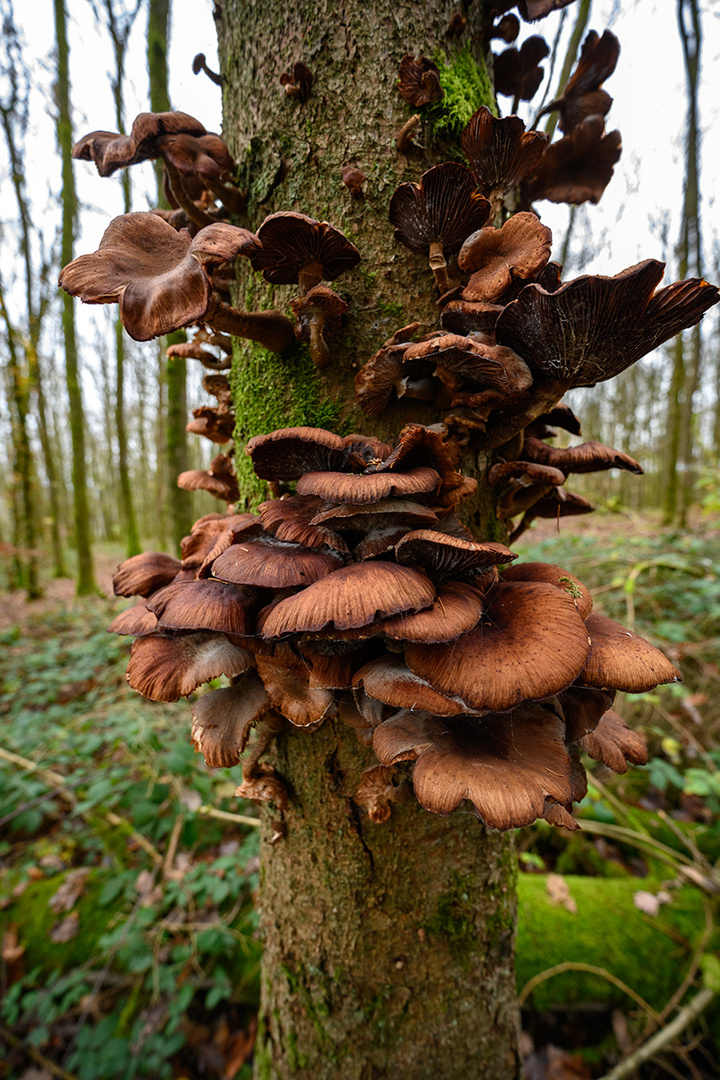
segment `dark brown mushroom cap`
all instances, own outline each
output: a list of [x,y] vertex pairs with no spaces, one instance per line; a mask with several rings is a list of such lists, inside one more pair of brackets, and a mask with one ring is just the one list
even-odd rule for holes
[[345,166],[342,170],[342,182],[348,189],[355,198],[362,196],[362,185],[368,177],[361,169],[351,166]]
[[271,539],[252,541],[245,541],[231,546],[215,560],[212,566],[212,573],[215,578],[236,584],[278,589],[309,584],[327,575],[341,566],[341,560],[336,556],[305,548],[297,544]]
[[180,357],[184,358],[197,359],[207,368],[218,371],[229,370],[231,365],[230,359],[224,358],[220,359],[214,354],[200,345],[197,340],[171,344],[166,351],[168,358]]
[[188,695],[200,685],[222,675],[233,677],[239,675],[252,665],[253,659],[247,651],[231,644],[224,634],[204,632],[169,636],[151,635],[137,639],[132,646],[126,677],[131,688],[154,701],[176,701],[182,696]]
[[682,677],[679,672],[663,653],[640,636],[604,615],[593,613],[585,620],[591,643],[590,655],[587,664],[579,675],[578,683],[585,686],[639,693],[647,692],[660,684],[681,681]]
[[269,500],[261,504],[258,509],[263,528],[278,539],[297,543],[309,548],[329,547],[333,550],[343,553],[349,552],[346,543],[332,528],[311,523],[314,517],[325,503],[317,497],[290,496],[281,499]]
[[[296,649],[303,661],[307,675],[308,684],[311,688],[345,690],[349,690],[352,686],[353,675],[368,658],[368,647],[365,642],[307,637],[295,644]],[[375,645],[369,646],[374,651]]]
[[128,558],[119,565],[113,577],[113,588],[115,595],[128,597],[136,595],[146,597],[157,590],[171,583],[181,568],[181,561],[168,554],[160,552],[146,552]]
[[398,87],[401,97],[414,107],[421,107],[440,100],[444,97],[444,92],[440,84],[438,69],[433,61],[422,55],[416,59],[411,55],[405,55],[400,62]]
[[[438,597],[431,606],[419,612],[399,615],[384,621],[380,628],[383,635],[394,640],[422,642],[449,642],[477,626],[483,610],[483,597],[479,590],[464,582],[450,581],[438,585]],[[437,711],[429,706],[417,706],[432,712]]]
[[629,729],[621,717],[614,710],[607,710],[593,731],[585,735],[581,740],[582,749],[592,758],[600,761],[617,773],[623,774],[627,771],[628,763],[635,765],[645,765],[648,759],[647,747],[643,734]]
[[62,270],[59,281],[64,290],[90,304],[119,303],[121,321],[134,340],[149,340],[198,321],[206,312],[211,295],[210,268],[215,264],[255,250],[258,240],[246,230],[221,223],[202,228],[193,240],[186,232],[178,233],[154,213],[131,213],[114,219],[107,228],[96,252],[79,256]]
[[235,585],[212,579],[206,579],[169,585],[155,593],[148,601],[148,607],[157,616],[159,626],[164,629],[175,630],[210,630],[239,635],[252,634],[254,627],[252,617],[258,606],[256,593],[250,589],[242,589]]
[[371,661],[358,670],[353,678],[353,686],[371,698],[396,708],[429,712],[436,716],[455,716],[469,713],[469,707],[458,698],[445,695],[438,691],[425,680],[411,672],[401,657],[384,655]]
[[408,182],[402,184],[395,190],[390,203],[389,218],[395,229],[395,238],[413,251],[427,256],[431,243],[441,242],[445,256],[456,253],[467,236],[483,226],[490,212],[490,205],[485,198],[476,193],[474,175],[464,166],[455,162],[448,162],[433,167],[421,176],[420,183]]
[[497,463],[489,470],[487,477],[489,484],[494,487],[515,486],[526,486],[539,484],[558,487],[565,483],[565,475],[560,469],[538,463],[518,460]]
[[501,543],[470,541],[429,529],[409,531],[395,547],[398,563],[424,567],[432,576],[457,578],[485,571],[491,566],[509,562],[517,556]]
[[575,0],[517,0],[517,5],[523,19],[528,22],[539,20],[554,11],[559,10],[567,6]]
[[459,252],[458,263],[461,269],[473,273],[462,294],[464,300],[476,302],[491,302],[497,300],[510,286],[514,278],[527,279],[535,276],[548,262],[551,250],[552,236],[551,230],[542,224],[536,214],[520,212],[508,219],[502,227],[487,226],[467,238]]
[[156,140],[157,155],[174,167],[182,176],[197,176],[210,179],[221,180],[230,178],[235,168],[232,158],[224,141],[220,136],[213,134],[195,136],[183,133],[163,136]]
[[186,432],[204,437],[218,445],[223,445],[229,442],[233,437],[235,422],[234,414],[226,407],[203,406],[193,410],[193,419],[187,423],[185,428]]
[[323,470],[336,471],[361,471],[366,464],[355,448],[349,449],[343,438],[324,429],[305,427],[297,427],[278,430],[251,438],[244,449],[251,458],[256,475],[262,479],[291,481],[297,480],[306,473]]
[[108,632],[115,633],[119,635],[131,635],[137,637],[141,637],[154,632],[157,627],[157,617],[147,609],[144,603],[138,603],[126,609],[114,618],[108,627]]
[[570,408],[563,403],[559,403],[553,409],[546,413],[541,414],[537,419],[537,423],[554,427],[559,427],[577,436],[581,435],[581,425],[579,420]]
[[267,638],[278,637],[288,633],[317,632],[327,627],[341,630],[367,626],[377,619],[390,617],[404,611],[418,611],[432,604],[436,595],[434,587],[424,574],[392,563],[362,562],[345,567],[279,603],[264,622],[263,636]]
[[296,726],[305,727],[318,723],[324,718],[333,703],[334,695],[331,689],[309,687],[308,665],[288,642],[275,643],[271,655],[257,654],[256,661],[259,675],[272,703],[287,720]]
[[268,215],[257,231],[262,247],[253,253],[251,260],[254,269],[262,272],[265,279],[274,284],[295,284],[303,267],[316,263],[323,268],[318,280],[334,280],[343,273],[354,268],[360,260],[360,254],[355,246],[337,229],[326,222],[321,222],[291,210]]
[[228,455],[220,454],[212,461],[208,470],[188,470],[178,475],[177,486],[184,490],[204,490],[228,503],[233,503],[239,499],[240,495],[237,479],[232,464],[232,460]]
[[537,91],[544,76],[540,61],[547,57],[550,51],[546,41],[537,34],[526,39],[520,48],[512,47],[495,56],[493,67],[496,93],[527,101],[531,100]]
[[599,88],[614,73],[621,45],[611,30],[606,30],[601,37],[592,29],[583,42],[579,61],[560,97],[546,106],[538,116],[542,116],[556,109],[560,112],[559,126],[563,132],[568,133],[587,116],[595,114],[605,116],[613,102],[611,96]]
[[437,364],[437,373],[444,382],[442,371],[449,371],[461,376],[476,385],[498,390],[503,393],[510,393],[526,389],[532,384],[532,375],[524,360],[511,350],[457,334],[443,334],[432,339],[409,346],[403,355],[402,361],[403,369],[411,366],[418,361],[428,360]]
[[533,171],[547,144],[547,136],[537,131],[526,131],[523,121],[518,116],[509,116],[501,119],[495,118],[486,106],[481,106],[473,116],[462,133],[462,148],[471,165],[480,192],[487,198],[492,195],[503,195]]
[[525,513],[521,522],[510,536],[510,542],[514,543],[529,527],[535,518],[554,519],[558,521],[562,517],[576,516],[594,512],[595,508],[590,502],[582,497],[563,488],[557,487],[538,499]]
[[577,205],[589,201],[594,204],[598,202],[613,175],[614,167],[621,154],[621,136],[619,131],[605,133],[604,117],[592,114],[578,123],[571,133],[551,144],[541,158],[533,174],[522,185],[522,195],[526,202],[544,199],[554,202],[564,202]]
[[129,135],[100,131],[91,132],[74,145],[72,154],[74,158],[94,161],[101,177],[109,176],[116,170],[149,158],[157,157],[156,141],[159,136],[183,133],[197,137],[206,135],[206,128],[194,118],[182,112],[163,112],[159,113],[141,113],[135,118]]
[[205,693],[193,704],[191,737],[195,750],[203,754],[206,763],[210,768],[231,767],[237,765],[246,746],[253,726],[270,707],[269,697],[261,681],[253,670],[244,673],[235,685]]
[[[221,536],[226,533],[225,546],[232,542],[232,531],[233,526],[254,522],[258,520],[253,514],[241,514],[237,515],[216,513],[203,516],[193,523],[190,535],[183,538],[180,545],[183,562],[183,568],[199,568],[215,546]],[[218,549],[217,554],[224,550],[223,546]]]
[[337,293],[327,286],[318,285],[311,289],[302,297],[298,297],[291,301],[291,307],[295,315],[301,322],[309,320],[314,313],[322,314],[327,324],[338,320],[348,311],[348,306]]
[[522,457],[530,461],[551,465],[567,474],[576,473],[587,473],[618,468],[640,475],[644,474],[641,465],[627,454],[613,449],[597,442],[589,442],[564,448],[551,446],[540,439],[528,436],[523,443]]
[[449,301],[444,307],[441,316],[441,323],[444,328],[456,334],[465,335],[476,332],[490,332],[494,330],[497,319],[504,309],[502,305],[483,303],[473,303],[463,300]]
[[525,581],[542,582],[552,585],[568,594],[574,601],[581,617],[586,620],[592,609],[592,597],[588,588],[572,574],[558,565],[541,562],[524,562],[503,568],[503,581]]
[[403,377],[402,358],[405,348],[404,344],[395,344],[388,347],[382,347],[358,372],[355,379],[356,398],[364,412],[370,416],[380,415],[388,405],[393,392],[400,384]]
[[280,84],[285,87],[286,94],[293,97],[297,97],[300,102],[304,103],[309,96],[314,77],[312,72],[302,61],[296,61],[293,66],[292,73],[288,72],[282,73],[279,80]]
[[437,645],[410,644],[404,649],[408,666],[444,693],[458,695],[474,709],[497,711],[512,709],[522,701],[543,698],[556,694],[573,683],[585,666],[589,652],[588,633],[572,598],[561,590],[545,583],[500,583],[487,602],[486,616],[475,629],[457,639],[450,650]]
[[407,760],[416,761],[413,777],[414,791],[421,805],[436,813],[449,814],[459,807],[464,799],[469,799],[486,826],[502,830],[529,824],[543,814],[546,797],[563,804],[571,802],[570,758],[564,744],[563,723],[555,714],[539,705],[524,704],[509,716],[459,717],[450,722],[434,716],[399,713],[376,728],[373,737],[373,749],[381,762],[388,765]]
[[307,473],[298,480],[296,491],[301,495],[315,495],[331,501],[357,506],[374,503],[378,499],[396,496],[408,496],[435,495],[440,485],[440,477],[434,468],[420,466],[401,472],[387,472],[365,473],[315,472]]
[[531,367],[573,386],[591,386],[615,376],[681,330],[699,322],[705,311],[720,300],[719,289],[697,278],[679,282],[653,293],[662,278],[664,264],[655,260],[647,260],[612,277],[583,276],[561,286],[556,292],[549,293],[537,285],[529,285],[503,312],[496,325],[497,342],[507,345],[525,359]]

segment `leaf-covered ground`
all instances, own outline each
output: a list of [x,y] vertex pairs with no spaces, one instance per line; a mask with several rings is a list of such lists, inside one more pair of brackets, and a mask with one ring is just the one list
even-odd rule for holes
[[[209,770],[190,745],[188,704],[152,705],[128,690],[123,677],[128,645],[104,630],[123,602],[99,598],[75,604],[69,590],[55,586],[48,599],[30,607],[14,597],[0,623],[0,1047],[0,1080],[187,1078],[250,1077],[260,947],[252,903],[258,868],[256,827],[241,820],[257,811],[233,798],[239,770]],[[684,683],[620,701],[621,714],[647,734],[653,756],[649,765],[618,777],[595,765],[580,835],[540,826],[517,833],[521,874],[518,986],[524,1001],[526,1070],[529,1080],[597,1078],[718,980],[716,910],[720,879],[720,534],[704,521],[688,533],[673,533],[615,514],[559,534],[546,522],[516,545],[522,558],[558,562],[591,586],[597,608],[650,638],[683,670]],[[712,1004],[703,1017],[633,1074],[648,1079],[715,1076],[720,1022]]]

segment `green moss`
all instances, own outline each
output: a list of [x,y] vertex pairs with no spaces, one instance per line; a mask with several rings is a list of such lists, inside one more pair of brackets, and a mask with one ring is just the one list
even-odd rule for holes
[[385,301],[378,298],[375,305],[378,313],[385,317],[393,319],[402,320],[404,316],[402,305],[394,301]]
[[236,469],[243,504],[250,508],[267,497],[266,483],[255,476],[250,459],[243,451],[244,445],[252,436],[291,426],[312,426],[339,430],[340,408],[324,394],[320,376],[306,348],[294,347],[281,357],[257,345],[238,345],[230,378],[236,415],[235,437],[237,442]]
[[[605,969],[636,991],[652,1006],[660,1010],[677,987],[704,926],[701,894],[689,886],[673,892],[671,903],[663,906],[656,917],[645,916],[634,906],[633,895],[638,888],[656,892],[655,883],[634,878],[610,880],[591,877],[570,876],[564,877],[577,907],[576,915],[549,900],[545,875],[520,875],[518,886],[517,982],[519,991],[534,976],[554,966],[568,961],[589,964]],[[629,1000],[622,990],[601,976],[573,971],[562,973],[540,984],[531,996],[534,1007],[540,1011],[581,1002],[598,1002],[625,1007]],[[708,946],[708,952],[718,945],[717,940]]]
[[442,53],[437,53],[435,58],[444,97],[427,111],[427,115],[432,122],[435,135],[440,138],[457,138],[479,107],[486,104],[497,116],[497,108],[492,83],[485,64],[477,61],[472,54],[469,46],[464,46],[451,60],[447,60]]
[[461,961],[472,956],[477,947],[476,909],[471,897],[473,885],[471,879],[456,872],[453,876],[452,888],[440,896],[437,904],[436,913],[424,926],[428,932],[442,935],[448,943],[452,956]]

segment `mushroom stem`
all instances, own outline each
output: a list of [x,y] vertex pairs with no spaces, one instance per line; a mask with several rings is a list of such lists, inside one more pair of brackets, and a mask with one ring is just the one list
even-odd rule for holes
[[421,122],[421,114],[415,114],[401,127],[396,136],[396,148],[401,153],[407,153],[410,148],[415,131]]
[[438,241],[430,242],[429,251],[429,265],[433,272],[436,281],[440,289],[441,294],[445,293],[453,287],[447,271],[447,264],[444,255],[442,242]]
[[294,342],[294,329],[291,320],[277,311],[249,312],[241,312],[222,303],[217,296],[213,295],[207,310],[201,321],[215,330],[254,341],[273,352],[282,353]]
[[263,721],[257,726],[255,739],[248,753],[242,759],[242,775],[244,780],[249,780],[257,776],[257,768],[259,759],[263,755],[277,735],[287,725],[277,714],[273,719],[273,713],[268,713]]
[[315,261],[303,266],[299,272],[298,277],[298,286],[300,296],[305,296],[309,290],[321,283],[323,274],[323,268],[320,262]]
[[247,203],[247,190],[241,191],[236,187],[231,185],[225,184],[213,178],[203,177],[203,181],[207,188],[213,193],[223,206],[230,214],[235,215],[241,214],[245,210]]
[[310,322],[310,351],[313,362],[320,369],[326,368],[330,360],[330,352],[323,336],[323,331],[325,323],[325,319],[321,312],[316,312]]
[[217,218],[209,215],[199,208],[189,196],[183,185],[181,173],[172,165],[166,161],[164,163],[172,192],[179,205],[185,212],[190,220],[201,228],[217,222]]

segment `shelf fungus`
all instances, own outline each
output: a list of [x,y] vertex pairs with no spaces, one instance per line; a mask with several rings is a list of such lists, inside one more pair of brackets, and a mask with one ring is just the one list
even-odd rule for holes
[[214,270],[240,256],[249,257],[260,248],[258,238],[247,230],[224,223],[213,224],[202,229],[192,239],[187,232],[177,232],[157,215],[150,213],[131,213],[114,219],[107,228],[96,252],[79,256],[64,268],[60,275],[61,288],[84,302],[94,304],[118,303],[122,322],[131,337],[141,342],[202,321],[220,331],[256,341],[274,351],[283,352],[294,339],[293,325],[287,317],[276,311],[244,313],[226,305],[214,289],[212,279]]
[[[643,742],[610,711],[616,689],[643,690],[679,675],[660,650],[593,609],[589,590],[572,573],[547,563],[516,564],[513,550],[500,543],[475,541],[457,519],[456,508],[475,488],[455,470],[451,449],[436,430],[410,425],[394,450],[368,435],[338,436],[318,428],[290,428],[255,437],[246,448],[258,474],[273,483],[294,484],[296,493],[264,503],[259,514],[206,515],[182,543],[182,561],[163,555],[139,555],[119,566],[115,591],[145,598],[112,628],[136,635],[127,674],[131,687],[156,700],[174,700],[225,674],[231,684],[199,694],[193,705],[192,740],[211,766],[243,765],[239,795],[273,802],[281,813],[292,799],[281,778],[261,758],[279,733],[302,729],[308,738],[321,723],[347,723],[377,756],[354,787],[354,796],[375,823],[386,821],[396,800],[404,798],[408,774],[419,802],[430,811],[447,815],[467,801],[487,827],[507,830],[543,817],[557,825],[576,828],[570,810],[586,789],[579,748],[620,770],[644,757]],[[526,470],[558,471],[528,462]]]

